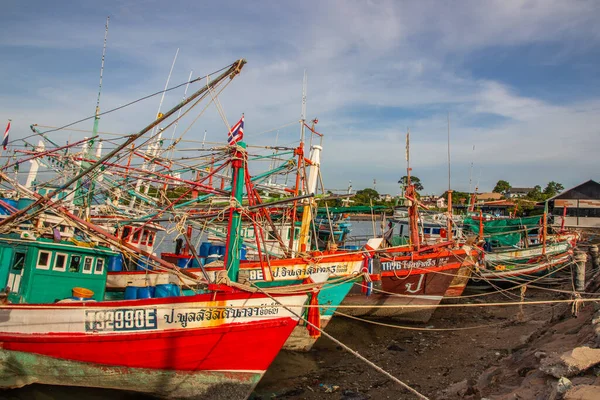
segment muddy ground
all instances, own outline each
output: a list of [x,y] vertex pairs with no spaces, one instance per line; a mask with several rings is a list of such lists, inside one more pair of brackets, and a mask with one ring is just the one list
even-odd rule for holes
[[[550,389],[542,378],[538,383],[541,388],[527,390],[521,387],[526,376],[537,368],[531,360],[511,361],[510,355],[519,352],[535,353],[536,348],[556,342],[564,342],[564,334],[589,331],[591,318],[596,306],[590,303],[580,309],[578,317],[572,316],[571,305],[538,305],[521,308],[517,306],[474,307],[485,303],[518,301],[520,293],[516,291],[509,294],[493,294],[447,302],[443,304],[463,304],[467,307],[437,309],[429,323],[422,325],[397,324],[405,327],[391,328],[339,317],[334,318],[327,328],[327,332],[430,399],[462,398],[479,399],[484,396],[491,398],[547,399]],[[386,399],[411,399],[418,398],[362,362],[325,337],[321,337],[310,353],[281,352],[255,391],[255,399],[329,399],[333,400]],[[566,299],[571,296],[547,290],[527,288],[525,300]],[[466,296],[481,295],[481,291],[469,286]],[[455,391],[442,393],[452,385],[462,381]],[[569,289],[570,284],[565,279],[563,288]]]

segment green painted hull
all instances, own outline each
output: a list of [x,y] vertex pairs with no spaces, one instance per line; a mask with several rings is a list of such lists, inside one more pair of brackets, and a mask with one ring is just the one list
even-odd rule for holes
[[13,351],[0,350],[0,388],[16,388],[35,383],[55,385],[90,387],[125,390],[147,393],[164,398],[208,400],[222,400],[247,399],[264,372],[252,371],[245,372],[235,371],[178,371],[106,366],[60,359],[36,354]]

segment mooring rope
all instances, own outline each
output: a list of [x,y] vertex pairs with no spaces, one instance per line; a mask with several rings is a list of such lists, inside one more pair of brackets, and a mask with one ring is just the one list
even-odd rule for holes
[[415,395],[419,398],[425,400],[429,400],[429,398],[419,392],[374,363],[337,339],[298,314],[288,307],[284,305],[278,300],[262,290],[261,288],[253,284],[257,290],[264,294],[287,310],[289,312],[316,330],[353,355],[377,371],[381,373],[390,379]]

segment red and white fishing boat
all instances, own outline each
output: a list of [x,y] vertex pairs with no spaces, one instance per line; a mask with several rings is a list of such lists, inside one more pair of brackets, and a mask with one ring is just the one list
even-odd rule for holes
[[18,304],[0,306],[0,381],[3,388],[20,387],[32,383],[109,388],[144,392],[166,397],[204,399],[246,399],[277,354],[296,325],[303,306],[307,299],[306,295],[278,295],[271,297],[262,294],[241,292],[229,290],[191,296],[108,302],[73,302],[33,305]]
[[[132,242],[123,233],[118,237],[88,220],[75,216],[65,207],[53,201],[56,196],[80,187],[79,182],[136,140],[182,108],[227,79],[231,79],[239,73],[246,61],[238,60],[212,80],[147,126],[80,171],[55,190],[43,196],[12,182],[16,189],[36,198],[31,204],[10,212],[0,223],[4,232],[11,232],[20,221],[35,218],[45,205],[68,219],[71,224],[94,237],[94,241],[65,243],[58,234],[52,239],[30,235],[0,235],[0,244],[3,261],[1,265],[6,286],[10,286],[0,305],[0,388],[13,388],[35,383],[120,389],[148,393],[163,397],[205,399],[246,399],[296,326],[308,297],[305,293],[278,293],[271,295],[244,289],[243,285],[229,285],[203,282],[199,294],[187,296],[168,295],[136,300],[103,301],[108,259],[116,254],[105,247],[100,248],[97,241],[131,252],[138,257],[143,257],[163,268],[177,270],[175,266],[158,258],[148,251],[154,243],[153,231],[140,229],[137,236],[145,243],[135,243],[136,230],[130,226]],[[237,278],[239,246],[229,248],[227,283]],[[88,301],[66,299],[72,290],[73,295],[86,294]],[[181,272],[189,278],[200,281],[193,273]],[[234,220],[240,215],[232,212]]]
[[460,296],[464,288],[478,257],[478,251],[467,245],[460,246],[452,240],[453,222],[451,211],[451,198],[449,193],[449,208],[447,226],[448,241],[421,248],[421,240],[418,230],[418,202],[414,186],[410,180],[410,168],[407,168],[407,186],[405,196],[410,202],[408,209],[408,219],[410,231],[410,245],[377,250],[376,246],[366,246],[374,250],[366,272],[370,274],[373,282],[364,282],[361,288],[355,286],[342,304],[341,312],[354,316],[387,317],[414,322],[425,322],[429,320],[436,307],[447,293]]
[[[446,294],[461,268],[471,269],[477,258],[477,251],[467,246],[459,248],[453,248],[451,242],[421,249],[417,251],[408,247],[393,249],[387,249],[379,258],[375,258],[372,262],[372,270],[373,283],[363,283],[363,288],[355,286],[342,304],[341,312],[352,316],[391,317],[395,319],[414,322],[425,322],[429,320],[436,307]],[[455,290],[461,291],[463,287]]]

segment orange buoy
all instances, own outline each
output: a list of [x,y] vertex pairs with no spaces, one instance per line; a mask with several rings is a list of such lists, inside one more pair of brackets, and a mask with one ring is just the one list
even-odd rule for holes
[[92,298],[94,294],[94,292],[93,291],[86,288],[78,287],[76,287],[72,289],[72,291],[73,297],[82,298]]

